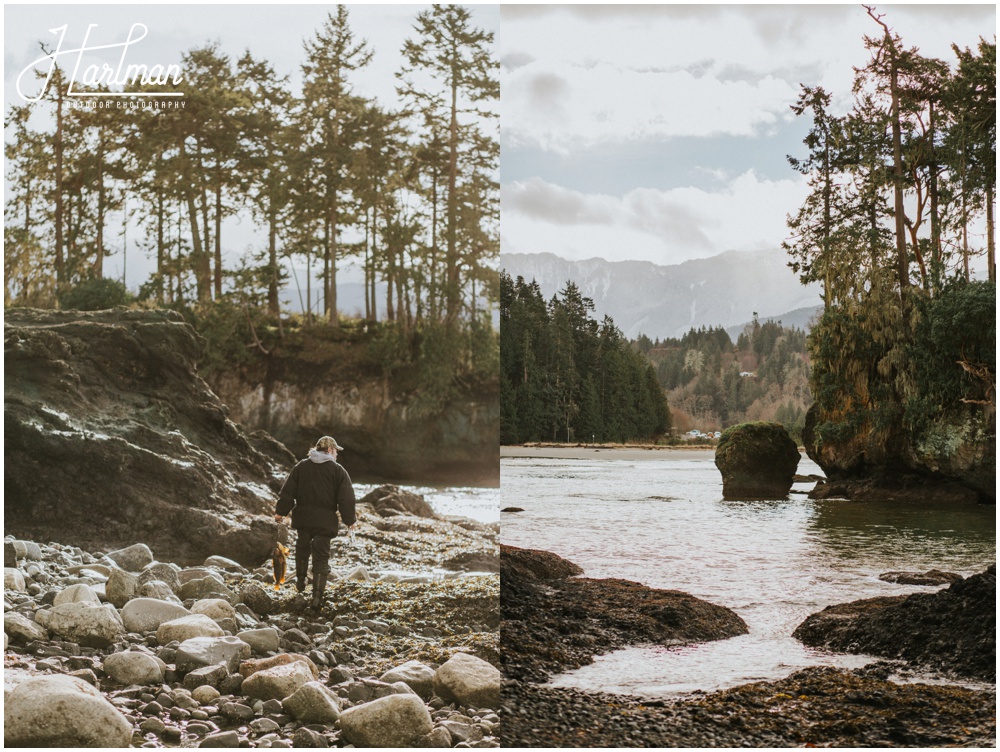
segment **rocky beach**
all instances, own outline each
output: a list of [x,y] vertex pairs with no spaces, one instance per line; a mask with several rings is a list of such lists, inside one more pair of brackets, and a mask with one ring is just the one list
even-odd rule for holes
[[311,608],[311,588],[297,594],[293,554],[283,587],[274,588],[271,555],[277,543],[292,544],[295,533],[272,518],[277,492],[296,458],[266,432],[249,432],[229,418],[229,409],[197,373],[203,342],[176,312],[120,309],[93,312],[9,310],[5,324],[4,746],[184,747],[499,746],[499,524],[440,514],[422,496],[393,485],[379,486],[359,499],[356,533],[333,540],[330,579],[321,610]]
[[[694,692],[683,698],[663,700],[551,687],[543,683],[556,671],[592,662],[593,657],[632,642],[674,645],[724,638],[746,631],[739,617],[725,609],[676,592],[651,590],[636,583],[579,579],[580,568],[550,553],[502,547],[502,628],[504,678],[501,709],[505,747],[625,747],[952,746],[993,747],[996,741],[996,687],[968,688],[961,683],[995,677],[995,569],[959,581],[942,592],[889,599],[875,607],[850,611],[867,615],[863,622],[839,614],[846,608],[832,606],[822,623],[835,625],[835,636],[872,628],[871,611],[882,612],[881,644],[900,645],[891,655],[901,660],[879,661],[854,671],[820,666],[799,671],[779,681],[757,682],[718,692]],[[872,637],[860,645],[839,639],[843,650],[879,653]],[[921,682],[930,666],[940,672],[935,684]],[[908,609],[905,623],[920,629],[905,627],[893,610]],[[895,640],[901,630],[913,632],[909,640]],[[824,614],[816,614],[804,623],[802,631]],[[922,643],[923,652],[914,659],[916,642]],[[811,634],[823,633],[822,627],[813,626]],[[965,618],[954,621],[960,608]]]
[[218,555],[187,566],[157,560],[155,548],[142,543],[107,551],[6,537],[5,542],[5,746],[266,747],[394,746],[493,747],[500,745],[499,582],[496,542],[498,527],[463,518],[440,518],[419,498],[393,487],[380,487],[359,502],[359,523],[354,542],[343,536],[335,541],[331,557],[334,573],[321,611],[309,608],[310,589],[299,595],[294,589],[294,559],[289,562],[289,581],[275,591],[270,563],[252,568]]

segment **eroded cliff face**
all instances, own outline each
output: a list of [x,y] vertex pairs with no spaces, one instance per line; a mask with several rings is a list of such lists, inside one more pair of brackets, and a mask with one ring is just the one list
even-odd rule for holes
[[846,496],[860,501],[867,498],[930,499],[995,503],[996,495],[995,427],[996,423],[995,406],[974,404],[958,405],[925,427],[917,439],[899,425],[880,433],[872,431],[844,432],[844,436],[820,438],[815,428],[823,418],[815,403],[807,412],[803,441],[808,454],[825,472],[829,481],[817,487],[815,496]]
[[396,395],[388,378],[368,375],[347,379],[340,374],[335,382],[294,383],[290,379],[255,376],[246,373],[228,372],[210,377],[213,388],[230,409],[230,417],[250,430],[265,430],[286,444],[296,456],[302,457],[321,435],[333,435],[345,449],[338,458],[355,479],[435,482],[456,485],[497,485],[499,481],[499,395],[470,396],[450,403],[432,415],[412,408],[415,394]]
[[6,311],[4,400],[5,532],[27,537],[100,548],[150,541],[167,559],[190,559],[220,553],[250,565],[266,559],[281,531],[269,516],[291,455],[269,437],[248,435],[227,418],[225,406],[197,374],[195,362],[200,346],[194,331],[174,312],[117,310],[88,313],[14,309]]

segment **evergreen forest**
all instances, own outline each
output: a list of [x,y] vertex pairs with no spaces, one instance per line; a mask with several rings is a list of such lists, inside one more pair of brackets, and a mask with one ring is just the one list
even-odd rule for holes
[[809,386],[809,358],[804,331],[773,321],[759,322],[755,316],[734,343],[724,328],[705,327],[691,330],[682,337],[652,340],[642,335],[632,344],[654,364],[662,388],[666,391],[676,435],[694,429],[704,432],[719,431],[741,422],[765,420],[782,423],[796,441],[800,440],[806,412],[811,401]]
[[[434,357],[441,372],[496,374],[498,339],[492,323],[498,280],[495,263],[499,242],[498,158],[498,63],[493,53],[493,33],[476,27],[467,8],[445,4],[417,12],[393,81],[398,95],[389,105],[356,92],[352,79],[378,52],[352,30],[347,6],[340,5],[302,43],[301,88],[250,49],[235,59],[213,42],[183,52],[180,80],[150,87],[177,93],[182,107],[89,107],[69,97],[68,86],[98,94],[108,90],[83,86],[55,60],[38,74],[39,99],[11,107],[6,114],[5,306],[101,308],[124,304],[174,308],[185,314],[218,351],[245,357],[249,347],[265,353],[293,327],[361,332],[377,337],[376,349],[394,365]],[[106,258],[124,247],[147,256],[155,269],[139,290],[126,290],[122,280],[106,278]],[[364,272],[364,315],[360,321],[344,321],[338,306],[338,274],[349,260]],[[234,262],[224,220],[235,215],[254,220],[259,240]]]
[[618,443],[635,440],[654,440],[670,432],[671,416],[654,367],[622,334],[608,316],[600,323],[590,316],[595,308],[592,300],[583,296],[572,281],[550,300],[545,302],[537,283],[500,273],[501,361],[501,444],[512,444],[535,441],[596,442]]

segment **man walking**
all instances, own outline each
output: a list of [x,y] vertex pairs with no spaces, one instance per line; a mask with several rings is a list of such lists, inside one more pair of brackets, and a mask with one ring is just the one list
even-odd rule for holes
[[344,449],[331,437],[323,435],[309,452],[308,457],[295,465],[281,489],[275,513],[275,520],[280,521],[291,512],[292,526],[297,530],[296,557],[297,591],[305,591],[309,557],[313,557],[313,589],[312,608],[321,608],[330,569],[329,559],[331,541],[338,533],[338,513],[350,530],[356,523],[354,488],[347,472],[336,460],[338,451]]

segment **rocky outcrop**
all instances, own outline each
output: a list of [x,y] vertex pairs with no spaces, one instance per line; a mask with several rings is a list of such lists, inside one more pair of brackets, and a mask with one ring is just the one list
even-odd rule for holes
[[550,673],[589,664],[595,656],[626,645],[647,642],[671,645],[716,640],[747,633],[747,625],[734,612],[679,591],[651,589],[635,582],[617,579],[598,580],[571,577],[580,572],[579,567],[551,553],[501,546],[501,617],[502,669],[508,678],[524,681],[543,681]]
[[[338,459],[355,479],[423,480],[473,485],[496,485],[499,481],[499,394],[495,387],[480,389],[429,414],[414,407],[420,395],[403,389],[401,384],[380,374],[349,369],[345,364],[356,364],[365,345],[341,343],[339,349],[329,352],[273,353],[260,367],[214,374],[209,379],[214,390],[230,408],[230,417],[251,430],[263,430],[279,439],[301,458],[321,435],[333,435],[344,448]],[[328,362],[316,363],[317,358],[326,358]]]
[[393,485],[382,485],[373,490],[360,499],[359,503],[371,505],[374,511],[382,517],[388,517],[405,514],[432,519],[441,519],[422,496],[405,490]]
[[936,593],[876,598],[832,606],[807,618],[792,635],[807,645],[845,652],[868,654],[900,659],[958,676],[995,681],[996,671],[996,567],[992,566],[984,572],[959,581]]
[[194,370],[200,342],[178,314],[168,311],[131,311],[123,309],[90,313],[11,309],[6,314],[4,403],[5,531],[23,535],[106,549],[153,538],[167,559],[193,559],[217,552],[246,564],[255,564],[267,557],[282,529],[270,519],[275,491],[287,470],[256,449],[244,432],[227,418],[226,408]]
[[963,580],[962,576],[956,573],[946,572],[937,569],[933,569],[923,573],[899,571],[886,572],[879,575],[879,579],[886,582],[905,585],[936,586],[954,583]]
[[723,498],[728,499],[786,499],[791,488],[800,457],[795,443],[780,423],[755,422],[740,424],[727,429],[722,435],[716,448],[715,463],[723,477]]
[[941,503],[960,503],[967,502],[996,503],[995,407],[991,405],[957,405],[924,427],[918,438],[898,425],[884,432],[826,432],[823,436],[818,429],[825,419],[816,403],[807,412],[803,434],[803,444],[809,457],[824,470],[828,481],[819,483],[811,494],[813,498],[847,498],[855,500],[935,501]]

